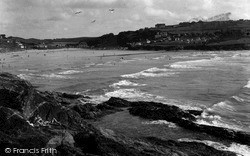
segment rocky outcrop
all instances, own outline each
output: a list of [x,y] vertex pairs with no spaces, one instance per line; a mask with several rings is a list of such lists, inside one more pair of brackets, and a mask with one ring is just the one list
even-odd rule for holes
[[[189,145],[176,141],[166,141],[153,138],[129,138],[125,136],[118,136],[112,130],[102,129],[97,129],[90,124],[92,120],[107,114],[123,110],[123,108],[132,107],[131,113],[137,115],[147,118],[148,111],[143,115],[144,110],[156,111],[156,109],[173,112],[169,114],[168,120],[174,120],[178,119],[175,114],[186,118],[191,121],[196,119],[190,113],[181,111],[178,107],[161,108],[161,104],[157,104],[153,107],[150,107],[151,103],[147,103],[145,109],[141,108],[142,102],[131,102],[117,98],[113,98],[99,105],[86,104],[80,103],[90,97],[79,95],[73,95],[64,93],[46,92],[41,92],[37,90],[28,82],[8,73],[0,73],[0,145],[1,155],[12,155],[3,151],[7,148],[33,149],[49,148],[57,149],[51,153],[45,155],[74,156],[72,155],[83,156],[93,156],[97,155],[108,156],[118,155],[121,156],[152,156],[156,155],[163,156],[167,155],[174,156],[199,155],[235,155],[234,153],[216,150],[201,143]],[[38,153],[34,152],[27,155],[44,155],[42,152]],[[151,114],[149,118],[161,118]],[[142,112],[138,113],[139,107]],[[167,118],[163,114],[161,117]]]
[[150,102],[146,102],[140,101],[142,102],[133,102],[131,103],[131,107],[129,110],[130,114],[141,117],[147,119],[160,120],[164,120],[175,123],[181,127],[190,130],[197,132],[204,132],[211,135],[218,137],[225,140],[229,140],[243,144],[250,145],[250,135],[246,132],[238,131],[230,129],[219,127],[204,125],[202,125],[195,123],[196,119],[195,116],[200,115],[202,111],[185,111],[175,106],[163,105],[165,104]]

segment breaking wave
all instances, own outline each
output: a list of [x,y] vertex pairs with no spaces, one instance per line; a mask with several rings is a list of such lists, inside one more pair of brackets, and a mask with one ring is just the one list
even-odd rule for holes
[[[211,63],[214,63],[212,62],[217,61],[221,59],[220,57],[215,57],[211,59],[204,59],[196,60],[186,61],[176,62],[170,65],[170,66],[171,68],[180,69],[201,69],[202,67],[211,65]],[[169,65],[165,65],[165,66],[169,66]]]
[[126,80],[122,80],[117,83],[113,83],[115,84],[110,85],[110,87],[119,88],[121,86],[146,86],[146,84],[140,84],[136,83]]
[[171,122],[169,122],[165,120],[156,120],[154,121],[142,122],[142,124],[149,125],[166,125],[170,128],[176,128],[177,127],[176,124],[175,124]]
[[64,71],[57,74],[64,75],[68,75],[80,73],[83,73],[83,71],[73,70],[66,70],[68,71]]
[[151,59],[156,60],[165,59],[166,57],[166,55],[162,55],[164,56],[161,56],[153,58]]
[[214,115],[210,116],[209,116],[205,119],[206,118],[202,119],[197,119],[195,123],[200,124],[198,125],[203,125],[212,126],[224,128],[231,129],[238,131],[243,131],[243,129],[239,126],[231,124],[228,124],[224,122],[220,119],[222,117],[218,116],[212,116]]
[[57,74],[52,73],[50,74],[43,74],[39,76],[47,78],[52,78],[65,79],[70,79],[71,77],[61,75],[57,75]]
[[244,102],[245,100],[237,96],[233,96],[230,98],[232,98],[237,101],[240,102]]
[[21,69],[18,71],[25,72],[39,72],[37,70],[27,69]]
[[128,78],[133,78],[148,77],[168,77],[176,74],[177,73],[170,70],[171,69],[162,68],[152,67],[154,68],[150,68],[146,70],[144,70],[140,72],[131,74],[121,75],[121,77]]
[[85,67],[90,67],[96,65],[94,62],[90,62],[92,63],[85,64]]
[[219,110],[217,109],[222,110],[228,110],[234,112],[235,110],[235,108],[229,104],[231,102],[229,101],[225,100],[227,101],[220,102],[216,104],[213,105],[212,108],[208,108],[209,111]]
[[32,77],[26,74],[20,74],[16,76],[18,76],[18,77],[24,80],[30,80],[31,78]]
[[244,88],[250,88],[250,79],[247,84],[247,85],[244,86]]
[[101,99],[105,99],[106,97],[106,100],[110,98],[111,97],[117,97],[126,99],[132,101],[150,101],[159,102],[164,104],[173,105],[178,107],[184,110],[199,110],[201,111],[202,109],[194,103],[185,100],[185,102],[183,101],[178,100],[174,99],[170,99],[165,97],[160,96],[151,94],[146,92],[143,92],[138,89],[132,88],[128,88],[130,89],[118,89],[111,92],[107,92]]
[[119,89],[111,92],[107,92],[105,95],[105,96],[110,98],[111,97],[118,97],[127,99],[136,100],[148,100],[153,98],[153,95],[151,94],[146,93],[139,91],[141,90],[135,89]]
[[26,80],[30,80],[32,78],[40,78],[44,79],[42,78],[58,79],[70,79],[72,78],[67,76],[55,74],[54,73],[48,74],[44,74],[38,75],[40,74],[35,74],[29,73],[31,74],[22,74],[16,75],[20,78]]
[[175,63],[169,66],[172,68],[181,69],[198,69],[198,67],[195,67],[191,65],[187,65],[178,63]]
[[[229,123],[225,118],[224,120],[221,116],[217,115],[217,113],[222,113],[223,115],[223,111],[225,113],[234,112],[236,111],[234,107],[230,105],[230,101],[226,101],[228,100],[221,102],[215,104],[211,107],[204,110],[200,117],[196,120],[196,123],[201,125],[205,125],[219,127],[225,128],[232,129],[239,131],[243,131],[242,126],[239,124],[241,123],[237,123],[230,121]],[[216,116],[215,114],[216,113]]]

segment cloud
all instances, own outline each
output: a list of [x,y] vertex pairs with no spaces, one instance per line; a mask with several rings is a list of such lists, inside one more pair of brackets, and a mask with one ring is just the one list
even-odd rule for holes
[[152,16],[156,16],[160,18],[172,17],[176,17],[178,16],[174,13],[170,11],[165,9],[166,10],[160,9],[156,9],[151,7],[147,7],[146,9],[145,7],[145,11],[148,15]]
[[146,6],[150,7],[154,5],[154,1],[152,0],[141,0],[143,4],[144,3]]
[[65,7],[76,8],[86,8],[90,9],[97,8],[110,8],[108,7],[122,8],[127,7],[126,2],[125,0],[64,0],[62,3],[61,0],[55,0],[59,2],[60,1]]
[[210,10],[214,8],[215,7],[214,2],[214,0],[203,0],[203,3],[202,8],[206,10]]
[[141,19],[140,15],[138,14],[133,14],[131,17],[132,19],[137,21]]
[[57,16],[52,16],[54,17],[50,17],[46,20],[51,21],[60,21],[64,19],[64,18]]
[[[154,26],[156,23],[161,22],[168,24],[176,24],[179,22],[188,21],[192,18],[199,16],[204,17],[210,17],[227,12],[232,12],[232,19],[250,18],[250,0],[169,0],[0,0],[0,27],[1,33],[5,33],[8,35],[28,37],[36,37],[40,38],[49,37],[63,37],[68,36],[72,37],[77,36],[96,36],[111,32],[116,33],[120,31],[132,30],[140,28]],[[116,11],[112,14],[107,10],[113,7]],[[82,13],[75,15],[76,11],[82,11]],[[91,24],[92,20],[96,20],[95,24]],[[68,29],[66,34],[63,28],[68,28]]]

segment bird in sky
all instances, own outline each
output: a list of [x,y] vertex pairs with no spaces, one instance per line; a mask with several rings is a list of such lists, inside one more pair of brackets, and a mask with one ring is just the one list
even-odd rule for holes
[[91,20],[91,23],[95,23],[96,21],[97,20],[93,20],[92,22]]
[[82,10],[76,11],[71,8],[68,8],[71,10],[72,14],[76,14],[75,15],[82,13],[82,11],[80,11]]
[[75,15],[82,13],[82,11],[78,11],[74,13],[77,14]]
[[111,8],[108,10],[112,13],[114,13],[114,10],[116,9]]

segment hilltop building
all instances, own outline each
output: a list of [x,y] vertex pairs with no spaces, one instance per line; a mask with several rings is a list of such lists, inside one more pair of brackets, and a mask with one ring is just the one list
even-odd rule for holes
[[155,28],[165,28],[167,26],[165,24],[159,23],[161,24],[157,24],[156,23]]
[[0,39],[6,39],[6,35],[4,34],[0,34]]

